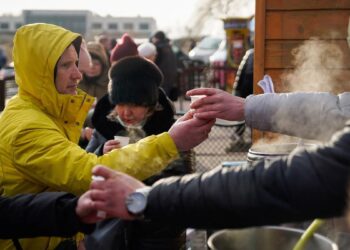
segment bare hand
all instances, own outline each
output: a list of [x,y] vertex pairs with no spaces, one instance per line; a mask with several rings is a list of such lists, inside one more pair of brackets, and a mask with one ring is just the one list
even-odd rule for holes
[[113,140],[109,140],[107,141],[106,141],[103,147],[103,154],[105,154],[109,152],[114,149],[121,148],[120,143],[119,141]]
[[215,119],[199,119],[193,116],[192,111],[189,111],[182,117],[177,120],[175,124],[170,128],[169,133],[177,147],[179,151],[186,151],[196,146],[206,139],[207,139],[212,127],[215,123]]
[[95,223],[102,220],[102,218],[98,217],[97,216],[97,210],[95,205],[91,198],[91,191],[86,191],[79,199],[76,208],[76,213],[77,215],[83,223]]
[[133,192],[137,189],[145,186],[143,183],[137,180],[132,177],[122,173],[100,165],[93,168],[93,175],[105,177],[105,181],[93,181],[90,186],[91,196],[97,209],[101,211],[105,211],[107,213],[107,217],[116,217],[124,219],[136,219],[132,215],[128,213],[125,204],[125,200],[128,195]]
[[89,141],[91,140],[93,132],[93,129],[89,127],[85,127],[84,130],[84,134],[86,139]]
[[245,99],[240,97],[234,96],[227,92],[219,89],[211,88],[200,88],[187,91],[186,95],[190,96],[193,95],[206,95],[206,97],[200,99],[192,103],[190,107],[195,110],[194,117],[201,119],[212,119],[219,118],[232,121],[239,121],[244,120],[244,109]]

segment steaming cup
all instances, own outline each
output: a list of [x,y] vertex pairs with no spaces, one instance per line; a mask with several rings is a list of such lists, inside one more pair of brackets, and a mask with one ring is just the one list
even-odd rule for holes
[[[191,98],[191,104],[197,100],[198,100],[202,98],[206,97],[206,95],[193,95],[189,97]],[[194,109],[190,109],[193,111],[194,111]]]
[[118,141],[119,142],[121,147],[123,147],[129,144],[129,142],[130,138],[126,136],[114,136],[114,140]]
[[[191,101],[191,103],[195,102],[195,101],[200,99],[206,97],[206,95],[192,95],[191,97],[190,95]],[[216,123],[223,124],[228,123],[226,122],[230,122],[228,121],[223,119],[217,118],[216,121]]]
[[190,95],[191,101],[191,103],[195,102],[195,101],[200,99],[206,97],[206,95],[192,95],[191,97]]

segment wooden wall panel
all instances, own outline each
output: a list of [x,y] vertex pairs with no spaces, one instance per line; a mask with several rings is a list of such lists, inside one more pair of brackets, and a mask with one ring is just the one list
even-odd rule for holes
[[335,9],[350,9],[350,1],[348,0],[267,0],[266,3],[266,9],[269,10],[305,10],[312,9],[310,10]]
[[[314,86],[316,82],[312,82],[312,79],[308,80],[309,84],[307,83],[302,83],[298,82],[293,85],[293,83],[288,84],[285,78],[286,74],[292,74],[294,70],[278,69],[273,69],[267,70],[264,73],[270,75],[274,82],[275,90],[276,93],[295,91],[327,91],[335,93],[340,93],[346,91],[350,91],[350,69],[341,70],[335,70],[323,71],[322,74],[328,75],[332,75],[332,82],[323,81],[325,82],[316,81],[320,85],[317,87]],[[262,93],[260,87],[258,87],[255,93]],[[297,84],[305,84],[299,88]]]
[[333,11],[329,10],[313,11],[309,11],[267,12],[266,15],[266,35],[265,39],[280,39],[304,40],[309,39],[312,37],[318,37],[322,39],[345,39],[347,36],[347,28],[349,23],[350,9],[348,10],[339,10]]
[[[348,31],[350,12],[350,0],[256,0],[256,14],[254,68],[254,93],[258,94],[263,92],[258,86],[257,82],[262,79],[265,74],[269,74],[272,78],[274,82],[276,92],[283,92],[296,91],[297,87],[307,86],[307,88],[314,87],[309,83],[315,78],[316,83],[321,83],[318,88],[322,90],[322,88],[329,89],[330,83],[333,89],[332,92],[337,93],[346,91],[350,91],[350,50],[347,44],[346,39],[348,35]],[[293,81],[288,82],[285,77],[288,73],[295,72],[297,66],[293,63],[294,57],[292,51],[308,40],[316,37],[323,42],[331,42],[339,47],[343,56],[343,63],[336,66],[327,67],[319,74],[324,66],[308,66],[310,72],[308,80],[297,74],[293,75]],[[263,138],[271,138],[270,133],[264,133],[257,130],[253,130],[253,141],[255,142]],[[296,76],[299,76],[297,84],[295,78]],[[305,83],[299,81],[299,79],[305,81]]]
[[[295,61],[294,63],[295,58],[293,54],[297,51],[294,49],[300,48],[300,46],[304,44],[304,40],[299,41],[291,40],[284,41],[282,40],[265,40],[265,68],[268,69],[282,69],[280,68],[286,69],[295,67]],[[338,48],[341,52],[343,57],[342,61],[339,65],[333,66],[339,68],[346,69],[350,69],[350,48],[345,40],[325,41],[318,41],[320,42],[314,41],[316,47],[319,43],[325,44],[329,44]],[[328,51],[327,53],[332,53],[332,51]]]

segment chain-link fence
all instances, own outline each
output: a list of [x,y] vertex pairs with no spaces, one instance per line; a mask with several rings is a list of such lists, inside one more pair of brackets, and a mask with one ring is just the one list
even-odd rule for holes
[[[217,121],[213,127],[211,131],[207,140],[206,140],[196,147],[194,149],[196,157],[196,170],[199,172],[203,172],[211,169],[222,164],[223,162],[228,161],[245,161],[246,159],[247,152],[251,145],[251,130],[245,126],[244,122],[231,122]],[[190,102],[186,102],[186,106],[188,106]],[[180,104],[176,103],[176,107]],[[181,115],[179,113],[178,117]]]
[[242,135],[238,136],[236,131],[240,129],[239,125],[233,125],[227,126],[215,125],[209,135],[209,138],[201,144],[195,148],[196,156],[196,165],[197,171],[205,171],[213,168],[221,164],[225,161],[242,161],[246,160],[247,151],[251,144],[250,135],[250,129],[244,130]]
[[[242,161],[246,160],[247,151],[251,145],[251,132],[249,128],[246,128],[244,122],[233,122],[217,121],[212,129],[208,139],[195,148],[196,156],[196,163],[197,171],[205,171],[213,168],[219,165],[226,161]],[[233,81],[232,76],[233,69],[220,65],[209,66],[199,61],[189,61],[185,68],[179,72],[178,83],[180,95],[175,105],[178,113],[178,117],[189,109],[190,102],[188,97],[184,96],[187,90],[200,87],[211,87],[223,89],[227,89],[226,83],[229,81]]]

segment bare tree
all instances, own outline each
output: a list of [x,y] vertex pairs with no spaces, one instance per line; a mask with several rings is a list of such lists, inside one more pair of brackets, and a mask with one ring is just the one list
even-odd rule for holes
[[198,0],[194,11],[190,21],[186,30],[191,32],[187,35],[195,36],[199,36],[203,31],[209,21],[214,20],[224,19],[230,17],[248,17],[254,15],[255,9],[255,0]]

